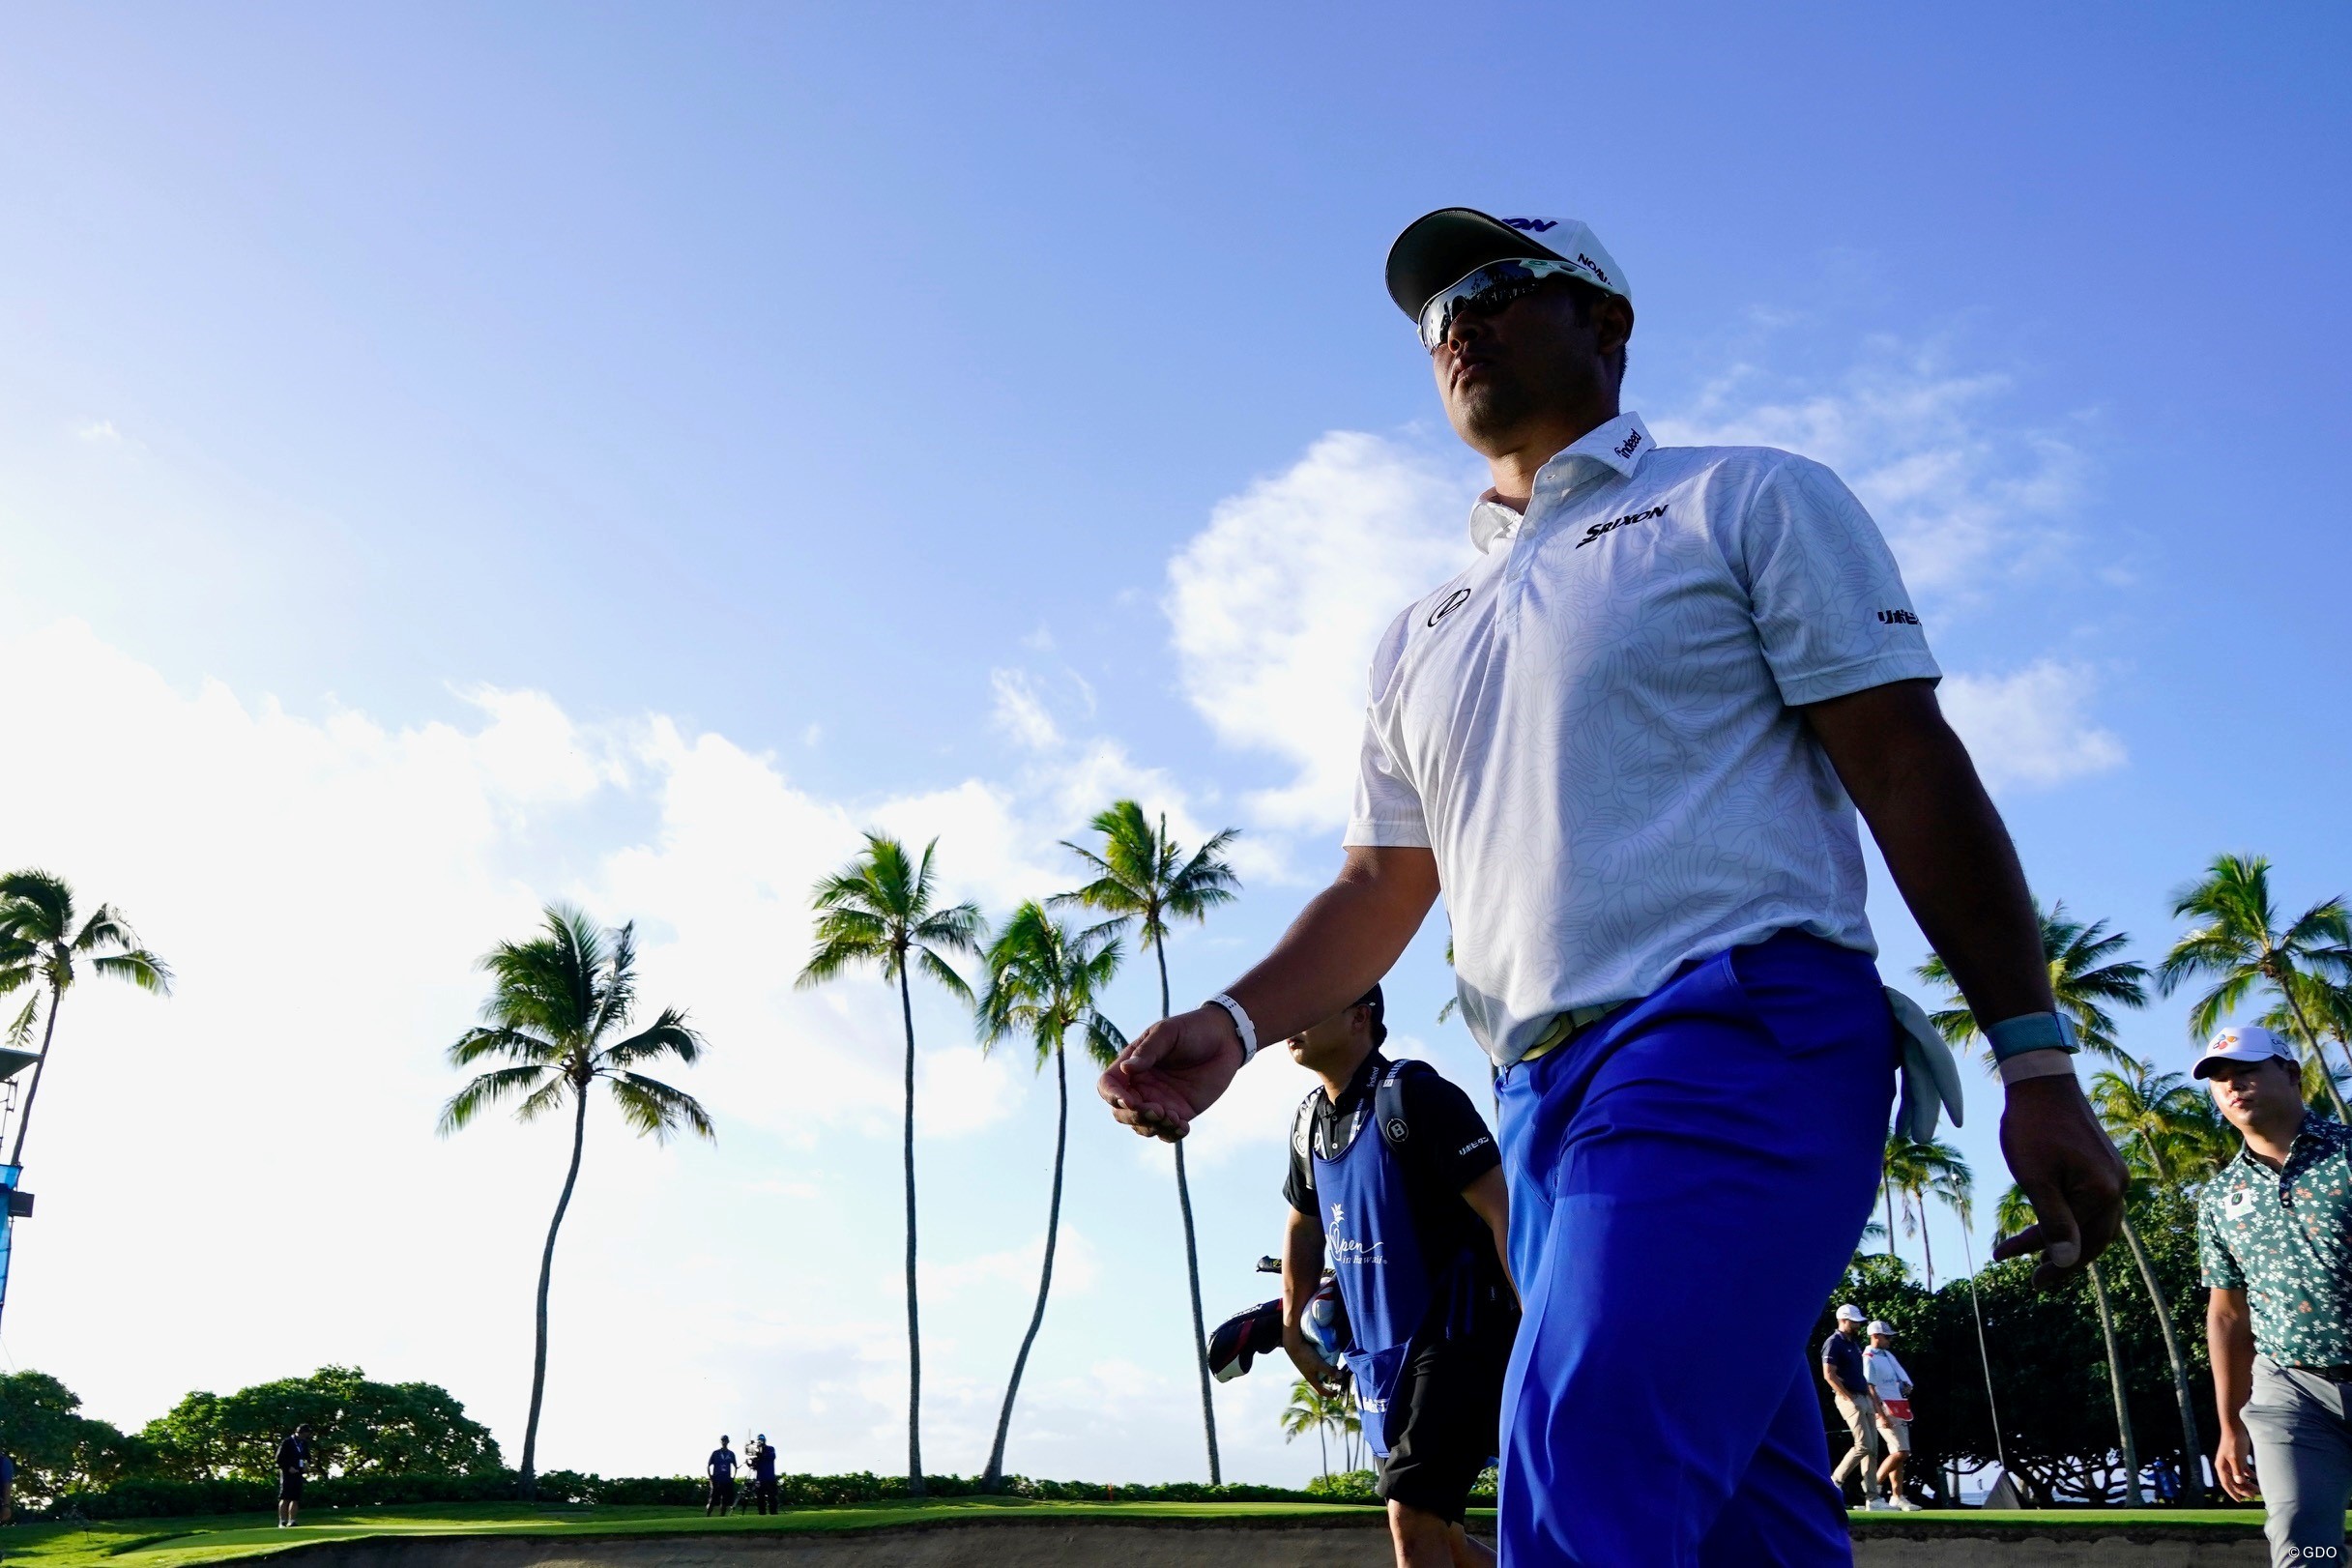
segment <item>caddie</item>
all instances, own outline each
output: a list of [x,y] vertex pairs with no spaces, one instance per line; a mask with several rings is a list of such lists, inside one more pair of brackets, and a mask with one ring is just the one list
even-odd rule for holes
[[[2100,1254],[2117,1228],[2125,1172],[2075,1078],[2072,1023],[2054,1009],[2033,905],[2009,836],[1934,697],[1939,672],[1890,552],[1858,500],[1822,465],[1769,448],[1663,448],[1618,398],[1635,314],[1627,274],[1583,222],[1444,208],[1408,225],[1386,259],[1388,294],[1417,330],[1446,416],[1492,479],[1467,519],[1476,559],[1400,613],[1374,650],[1356,798],[1342,868],[1264,959],[1205,1003],[1145,1030],[1099,1082],[1116,1117],[1143,1133],[1180,1138],[1258,1049],[1330,1016],[1388,971],[1443,891],[1464,1017],[1495,1066],[1514,1276],[1524,1307],[1504,1397],[1499,1542],[1505,1567],[1846,1564],[1851,1551],[1805,1359],[1805,1336],[1866,1222],[1887,1133],[1899,1045],[1873,959],[1857,808],[1915,917],[1987,1031],[2006,1086],[2003,1151],[2040,1219],[2000,1253],[2041,1252],[2045,1285]],[[1676,1354],[1655,1353],[1659,1322],[1675,1324]]]
[[1504,1264],[1510,1205],[1495,1143],[1468,1096],[1426,1062],[1385,1057],[1384,997],[1377,984],[1359,1002],[1288,1040],[1291,1057],[1320,1079],[1294,1116],[1285,1194],[1290,1205],[1283,1257],[1283,1343],[1303,1378],[1328,1391],[1338,1386],[1338,1369],[1326,1361],[1304,1321],[1328,1257],[1349,1325],[1344,1363],[1353,1381],[1364,1436],[1379,1466],[1378,1490],[1387,1507],[1399,1568],[1472,1568],[1495,1559],[1466,1529],[1466,1501],[1476,1480],[1495,1455],[1502,1386],[1519,1315]]

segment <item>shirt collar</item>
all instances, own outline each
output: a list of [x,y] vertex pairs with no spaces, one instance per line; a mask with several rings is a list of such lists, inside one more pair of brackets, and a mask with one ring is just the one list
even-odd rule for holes
[[[1551,458],[1537,473],[1530,508],[1563,494],[1606,471],[1630,479],[1646,458],[1655,442],[1638,414],[1628,411],[1591,431]],[[1489,552],[1496,541],[1515,533],[1524,515],[1495,499],[1492,488],[1473,505],[1468,525],[1470,539],[1482,553]]]
[[1370,1090],[1378,1076],[1388,1065],[1382,1053],[1376,1049],[1361,1063],[1343,1090],[1337,1102],[1330,1101],[1327,1090],[1318,1089],[1324,1097],[1325,1104],[1335,1111],[1353,1102]]

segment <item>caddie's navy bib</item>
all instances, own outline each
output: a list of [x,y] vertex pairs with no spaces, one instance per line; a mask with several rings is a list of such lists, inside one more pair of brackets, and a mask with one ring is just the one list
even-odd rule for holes
[[[1388,1411],[1413,1340],[1428,1315],[1435,1295],[1431,1270],[1414,1226],[1404,1175],[1379,1127],[1379,1095],[1371,1115],[1360,1117],[1350,1145],[1334,1160],[1313,1154],[1315,1182],[1336,1279],[1347,1311],[1351,1343],[1344,1358],[1352,1375],[1368,1445],[1377,1457],[1388,1456]],[[1383,1083],[1395,1080],[1406,1063],[1389,1065]]]

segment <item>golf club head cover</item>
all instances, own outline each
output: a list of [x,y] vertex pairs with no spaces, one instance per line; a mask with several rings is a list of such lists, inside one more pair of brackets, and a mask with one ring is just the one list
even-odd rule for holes
[[1230,1381],[1248,1372],[1255,1356],[1271,1353],[1282,1349],[1282,1302],[1277,1298],[1237,1314],[1219,1324],[1209,1337],[1208,1355],[1210,1371],[1218,1381]]

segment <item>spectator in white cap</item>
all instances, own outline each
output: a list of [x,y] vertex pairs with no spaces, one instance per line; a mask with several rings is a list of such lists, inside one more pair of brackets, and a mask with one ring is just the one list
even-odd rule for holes
[[1851,1445],[1831,1473],[1832,1482],[1842,1490],[1849,1474],[1855,1476],[1866,1506],[1873,1501],[1873,1482],[1882,1457],[1875,1400],[1869,1381],[1860,1343],[1866,1316],[1857,1304],[1845,1303],[1836,1310],[1837,1326],[1824,1342],[1820,1353],[1821,1375],[1848,1430]]
[[[1626,272],[1581,220],[1448,207],[1408,223],[1385,259],[1387,294],[1416,330],[1437,400],[1492,480],[1466,519],[1477,559],[1400,611],[1374,650],[1345,863],[1266,956],[1214,998],[1143,1031],[1098,1086],[1118,1118],[1148,1134],[1181,1138],[1256,1052],[1341,1010],[1396,962],[1442,892],[1451,922],[1461,1015],[1495,1065],[1514,1275],[1525,1296],[1503,1413],[1497,1529],[1505,1568],[1573,1563],[1847,1565],[1852,1552],[1815,1395],[1798,1363],[1805,1329],[1848,1263],[1877,1188],[1896,1083],[1897,1027],[1874,965],[1859,826],[1866,819],[1903,897],[1987,1031],[2008,1094],[2001,1145],[2040,1221],[1998,1253],[2043,1252],[2046,1286],[2096,1257],[2116,1233],[2126,1173],[2076,1079],[2073,1024],[2053,1003],[2037,916],[2009,836],[1933,693],[1940,673],[1890,551],[1860,501],[1822,464],[1770,448],[1663,447],[1619,395],[1636,314]],[[1673,1356],[1654,1353],[1662,1316],[1681,1328]]]
[[2261,1496],[2275,1563],[2342,1559],[2347,1503],[2352,1501],[2352,1422],[2347,1421],[2346,1387],[2352,1384],[2352,1129],[2306,1109],[2300,1060],[2288,1043],[2267,1029],[2244,1025],[2218,1033],[2192,1071],[2209,1084],[2217,1108],[2243,1139],[2243,1151],[2206,1184],[2199,1199],[2198,1234],[2202,1281],[2210,1289],[2207,1332],[2221,1429],[2214,1464],[2223,1489],[2240,1501]]
[[1887,1438],[1888,1453],[1876,1475],[1889,1505],[1898,1510],[1917,1510],[1920,1506],[1904,1494],[1904,1467],[1910,1451],[1911,1379],[1893,1350],[1894,1328],[1883,1320],[1869,1322],[1870,1347],[1864,1353],[1865,1374],[1877,1405],[1877,1423]]

